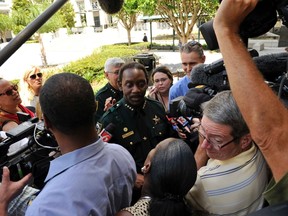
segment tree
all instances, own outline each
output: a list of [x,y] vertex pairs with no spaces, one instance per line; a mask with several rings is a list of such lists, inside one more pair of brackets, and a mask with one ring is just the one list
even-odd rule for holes
[[75,12],[73,8],[73,5],[69,2],[66,3],[61,7],[59,11],[60,15],[61,16],[63,21],[64,21],[64,26],[61,27],[69,28],[69,29],[73,27],[74,27],[75,23],[75,19],[74,21],[75,16]]
[[12,30],[13,26],[13,21],[11,17],[7,14],[0,14],[0,21],[1,19],[0,26],[0,38],[4,41],[2,42],[7,42],[6,35],[8,32]]
[[166,22],[175,30],[175,32],[179,37],[182,43],[186,43],[191,36],[193,29],[194,25],[199,21],[206,21],[210,19],[214,16],[217,9],[218,4],[218,0],[167,0],[145,0],[146,9],[144,9],[144,13],[149,14],[153,13],[161,15]]
[[143,2],[139,0],[126,0],[123,5],[121,10],[115,15],[119,20],[123,27],[126,29],[128,38],[128,45],[131,45],[131,32],[132,28],[136,25],[137,17],[137,16],[141,14],[141,11]]
[[13,0],[12,5],[12,17],[14,24],[13,29],[13,33],[16,34],[17,34],[29,24],[29,15],[30,13],[29,8],[31,7],[32,3],[28,0]]
[[[53,3],[48,0],[36,0],[32,1],[24,0],[14,0],[12,8],[12,15],[16,25],[14,29],[14,33],[18,33],[26,27],[30,23],[34,20]],[[41,54],[42,63],[45,68],[48,64],[47,63],[47,58],[44,45],[41,34],[50,32],[54,32],[62,27],[71,27],[71,15],[74,19],[75,13],[67,13],[67,19],[64,19],[63,13],[70,10],[68,5],[68,7],[62,10],[62,16],[60,10],[56,13],[40,28],[34,33],[34,38],[39,41]]]
[[[46,53],[42,37],[42,34],[45,33],[54,32],[65,25],[61,15],[60,16],[60,12],[58,11],[43,25],[35,32],[35,39],[39,41],[40,46],[41,58],[43,66],[46,67],[48,66]],[[38,17],[50,4],[48,3],[43,3],[41,4],[37,4],[33,5],[30,9],[31,13],[31,21]]]

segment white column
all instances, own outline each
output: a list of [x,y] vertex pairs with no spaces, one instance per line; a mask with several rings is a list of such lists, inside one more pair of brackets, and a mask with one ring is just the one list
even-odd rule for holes
[[85,9],[86,15],[87,27],[93,27],[95,26],[93,14],[92,8],[92,4],[90,0],[84,0]]
[[75,25],[73,26],[78,27],[82,27],[82,25],[80,13],[80,9],[78,5],[75,0],[70,0],[70,1],[73,6],[73,7],[75,14],[74,21],[75,19]]

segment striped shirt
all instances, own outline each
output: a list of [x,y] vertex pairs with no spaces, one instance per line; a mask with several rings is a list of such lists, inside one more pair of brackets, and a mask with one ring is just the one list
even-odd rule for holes
[[246,215],[251,212],[261,209],[263,205],[264,199],[262,194],[267,186],[268,180],[268,167],[259,149],[254,145],[248,150],[230,159],[223,161],[213,159],[209,159],[207,165],[198,170],[198,174],[196,182],[186,196],[188,204],[197,210],[208,211],[212,215],[231,215],[235,216]]

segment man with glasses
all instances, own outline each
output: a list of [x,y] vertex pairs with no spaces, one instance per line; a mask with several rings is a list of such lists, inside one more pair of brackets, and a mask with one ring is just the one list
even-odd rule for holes
[[108,83],[97,92],[95,97],[97,102],[97,111],[95,117],[95,122],[97,122],[104,113],[106,111],[112,106],[119,100],[123,97],[123,93],[119,89],[117,82],[118,78],[118,73],[120,68],[125,62],[121,58],[113,57],[115,58],[110,58],[106,60],[104,67],[104,74],[108,81]]
[[[241,0],[235,1],[223,0],[220,5],[213,24],[220,49],[225,63],[225,67],[228,75],[230,86],[236,101],[250,129],[253,138],[262,152],[273,174],[273,179],[270,183],[264,195],[270,205],[286,202],[286,205],[281,207],[279,205],[270,215],[278,215],[275,210],[286,209],[282,207],[287,207],[288,195],[288,189],[287,185],[288,179],[288,159],[287,155],[288,149],[288,135],[287,131],[288,125],[288,110],[271,89],[264,81],[263,76],[257,68],[240,36],[239,31],[240,26],[245,17],[253,11],[259,1],[257,0]],[[264,215],[264,212],[257,214],[258,215]]]
[[263,207],[264,199],[262,195],[268,182],[268,167],[260,151],[254,143],[248,128],[230,91],[222,91],[209,101],[202,104],[203,112],[203,116],[197,128],[198,130],[200,143],[195,156],[199,170],[197,180],[195,184],[189,192],[186,197],[189,204],[198,210],[207,212],[214,215],[246,215]]
[[202,63],[204,63],[206,58],[201,44],[199,42],[193,41],[189,41],[189,42],[180,47],[180,55],[182,64],[182,68],[184,71],[186,75],[180,79],[180,80],[173,84],[174,85],[170,88],[169,97],[169,101],[170,101],[180,96],[184,96],[187,92],[189,88],[188,89],[188,85],[191,81],[190,76],[191,71],[195,65]]

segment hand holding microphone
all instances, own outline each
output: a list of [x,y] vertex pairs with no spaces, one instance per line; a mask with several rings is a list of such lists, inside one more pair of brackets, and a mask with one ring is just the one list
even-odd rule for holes
[[113,123],[109,123],[100,133],[99,136],[102,137],[103,141],[105,142],[109,142],[111,140],[112,136],[113,133],[116,127]]

